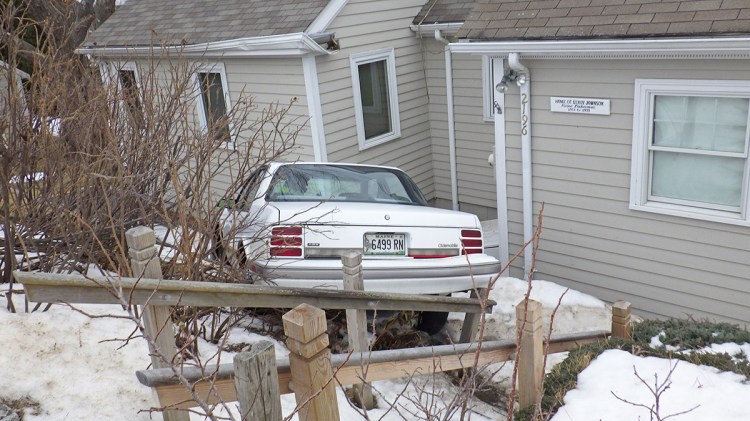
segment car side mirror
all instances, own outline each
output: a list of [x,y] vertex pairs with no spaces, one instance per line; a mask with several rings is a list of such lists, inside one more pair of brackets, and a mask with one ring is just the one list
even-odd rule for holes
[[229,199],[223,198],[218,201],[217,206],[218,207],[230,209],[230,208],[234,208],[236,204],[234,199]]

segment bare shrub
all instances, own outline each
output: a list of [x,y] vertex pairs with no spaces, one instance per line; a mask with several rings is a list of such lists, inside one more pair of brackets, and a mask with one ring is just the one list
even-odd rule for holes
[[[0,193],[3,199],[3,282],[12,282],[11,271],[15,268],[53,272],[86,272],[90,266],[122,275],[130,275],[124,232],[137,224],[157,228],[162,234],[163,273],[166,279],[203,279],[211,276],[239,282],[247,276],[238,268],[228,268],[211,258],[213,236],[222,210],[216,203],[226,191],[236,191],[251,173],[270,161],[279,159],[292,148],[303,123],[289,113],[296,97],[260,110],[248,93],[239,94],[226,118],[231,131],[227,136],[217,136],[217,128],[201,129],[195,113],[196,89],[193,64],[179,53],[139,60],[137,90],[118,81],[118,67],[103,73],[98,64],[71,54],[66,45],[56,44],[66,37],[47,37],[43,46],[33,57],[33,72],[23,91],[11,82],[1,94],[9,113],[0,122]],[[12,29],[17,40],[24,31],[44,25],[27,17],[21,22],[16,17],[23,12],[9,4],[3,11],[4,27]],[[7,80],[15,80],[20,44],[8,44]]]

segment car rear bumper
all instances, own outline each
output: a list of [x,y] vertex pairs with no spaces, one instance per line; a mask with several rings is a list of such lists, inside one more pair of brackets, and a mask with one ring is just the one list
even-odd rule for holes
[[[435,259],[416,259],[404,258],[382,259],[363,259],[362,265],[365,290],[370,291],[421,294],[443,294],[471,289],[486,287],[491,278],[501,270],[499,261],[493,257],[483,254],[472,255]],[[302,260],[280,259],[273,259],[265,261],[255,261],[255,272],[264,282],[285,287],[297,287],[343,289],[343,276],[341,260],[335,259],[306,259]]]

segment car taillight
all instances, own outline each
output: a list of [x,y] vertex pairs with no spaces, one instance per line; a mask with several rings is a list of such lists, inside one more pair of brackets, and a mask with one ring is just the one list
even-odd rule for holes
[[270,257],[302,257],[302,227],[290,226],[285,226],[283,227],[276,227],[272,228],[270,243]]
[[482,234],[480,230],[466,229],[462,229],[460,235],[461,233],[462,254],[475,254],[483,252],[483,245]]

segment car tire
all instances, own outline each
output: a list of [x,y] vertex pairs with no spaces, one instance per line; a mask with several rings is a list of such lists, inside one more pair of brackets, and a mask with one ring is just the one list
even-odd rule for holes
[[447,323],[448,316],[448,312],[437,312],[425,311],[419,313],[419,321],[417,325],[417,329],[425,332],[431,335],[433,335],[441,331]]
[[238,266],[239,268],[243,268],[248,264],[248,259],[241,241],[239,242],[235,252],[231,252],[232,248],[229,248],[230,252],[228,252],[223,236],[221,227],[217,224],[214,234],[212,252],[216,259],[229,266]]
[[211,251],[215,258],[223,262],[225,261],[225,250],[222,237],[222,231],[220,225],[217,225],[215,229],[213,238],[212,243],[212,247]]

